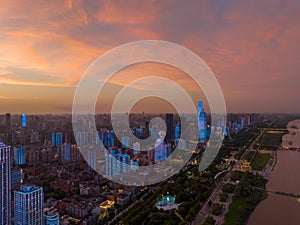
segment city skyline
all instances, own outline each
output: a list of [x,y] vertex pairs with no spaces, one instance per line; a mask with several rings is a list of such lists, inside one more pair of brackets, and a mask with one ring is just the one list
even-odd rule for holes
[[[76,85],[86,69],[96,58],[118,45],[134,41],[149,39],[170,41],[188,48],[203,58],[215,74],[223,91],[228,112],[257,112],[300,113],[300,106],[295,105],[292,100],[297,91],[300,78],[298,74],[299,42],[299,3],[295,1],[281,1],[247,2],[234,1],[218,2],[202,2],[192,1],[188,4],[179,1],[171,2],[148,1],[141,4],[135,1],[125,2],[111,2],[59,1],[41,2],[30,8],[22,1],[5,1],[0,11],[1,18],[0,65],[0,113],[54,114],[71,113],[73,98]],[[151,63],[145,63],[140,65],[135,65],[118,72],[106,86],[99,109],[104,112],[109,112],[112,97],[131,80],[147,75],[162,75],[177,82],[188,91],[197,106],[197,99],[203,99],[205,105],[208,106],[202,93],[183,72],[169,66],[164,66]],[[153,112],[153,105],[163,105],[161,101],[149,99],[135,107],[137,111]],[[151,89],[167,87],[153,80],[147,87]],[[171,111],[171,106],[157,108],[163,112]],[[145,86],[139,86],[131,87],[138,89]]]

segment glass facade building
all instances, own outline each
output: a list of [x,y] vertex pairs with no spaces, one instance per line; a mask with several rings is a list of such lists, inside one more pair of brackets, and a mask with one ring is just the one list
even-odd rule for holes
[[165,160],[166,158],[166,150],[164,140],[165,139],[161,136],[156,140],[155,145],[155,162],[159,162]]
[[61,145],[63,141],[62,140],[62,133],[58,132],[59,133],[52,133],[51,137],[52,141],[52,147],[55,146]]
[[207,140],[207,136],[206,131],[207,133],[207,127],[206,114],[203,108],[203,103],[204,102],[200,101],[198,103],[198,125],[199,137],[199,141],[202,142],[206,142]]
[[19,191],[14,191],[14,225],[43,225],[45,224],[44,217],[44,196],[43,189],[42,187],[30,186],[21,186],[21,190]]
[[14,159],[15,165],[22,165],[26,164],[26,157],[25,159],[26,150],[24,146],[16,146],[18,147],[14,147]]
[[121,163],[120,159],[121,153],[121,149],[114,149],[112,150],[105,150],[105,165],[106,175],[112,177],[119,175],[121,171]]
[[10,154],[10,146],[6,146],[4,143],[0,142],[0,225],[4,225],[11,224],[11,173]]
[[22,114],[21,117],[21,125],[22,127],[26,127],[27,123],[27,115],[26,114]]

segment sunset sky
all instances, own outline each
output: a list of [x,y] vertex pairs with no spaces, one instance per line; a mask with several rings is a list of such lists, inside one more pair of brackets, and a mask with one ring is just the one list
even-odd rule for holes
[[[122,44],[140,40],[162,40],[177,43],[195,52],[205,61],[215,74],[223,90],[228,112],[300,112],[299,96],[300,74],[300,2],[296,0],[253,0],[249,1],[233,0],[220,1],[214,0],[198,1],[56,1],[19,1],[3,0],[0,5],[0,113],[71,113],[74,93],[77,85],[84,72],[95,59],[109,50]],[[194,101],[202,98],[199,90],[187,76],[174,68],[166,66],[161,67],[150,63],[135,65],[124,71],[120,71],[113,82],[107,86],[100,111],[109,111],[108,103],[114,94],[126,84],[127,77],[137,78],[150,71],[164,75],[181,84],[191,95]],[[143,106],[144,111],[154,109],[149,102]]]

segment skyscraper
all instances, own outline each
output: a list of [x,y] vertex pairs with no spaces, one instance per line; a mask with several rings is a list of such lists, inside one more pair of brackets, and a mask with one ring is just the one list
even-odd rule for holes
[[6,113],[5,115],[6,125],[6,132],[9,132],[11,129],[11,114],[10,113]]
[[66,144],[61,145],[61,161],[64,162],[69,162],[71,159],[71,145],[69,144],[64,143]]
[[174,138],[175,136],[175,139],[179,139],[180,137],[181,129],[180,124],[176,124],[175,129],[174,136],[175,134]]
[[121,170],[121,163],[120,161],[121,149],[115,149],[111,150],[105,150],[105,157],[106,171],[106,175],[112,177],[113,177],[120,174]]
[[89,148],[88,151],[88,170],[91,171],[94,169],[96,169],[97,163],[97,149],[91,148]]
[[24,146],[16,146],[18,147],[14,147],[14,159],[15,165],[22,165],[26,164],[26,160],[25,156],[26,150]]
[[21,117],[21,125],[22,127],[26,127],[27,123],[27,115],[26,114],[22,114]]
[[129,173],[130,171],[130,157],[129,155],[125,153],[126,154],[121,154],[120,156],[120,160],[122,164],[121,165],[121,173]]
[[44,196],[43,189],[42,187],[32,186],[22,186],[20,191],[14,191],[14,225],[43,225],[45,224],[44,219]]
[[206,133],[207,131],[207,127],[206,114],[203,108],[203,103],[204,102],[200,101],[198,103],[198,121],[199,137],[199,141],[201,142],[205,142],[207,141],[207,137]]
[[166,158],[166,150],[164,140],[162,136],[161,136],[156,140],[155,145],[155,162],[159,162],[165,160]]
[[52,139],[52,147],[57,146],[62,144],[62,133],[58,132],[56,133],[52,133],[51,137]]
[[172,139],[173,135],[173,114],[166,114],[166,121],[167,129],[166,138],[164,139],[168,140]]
[[4,225],[11,224],[11,174],[10,155],[10,146],[6,146],[4,143],[0,142],[0,225]]

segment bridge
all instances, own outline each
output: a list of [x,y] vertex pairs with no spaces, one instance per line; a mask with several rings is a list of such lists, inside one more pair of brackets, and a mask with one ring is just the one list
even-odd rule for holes
[[265,191],[269,193],[272,193],[278,195],[286,196],[295,198],[300,199],[300,194],[289,193],[278,191],[265,189],[257,187],[254,187],[254,188]]

